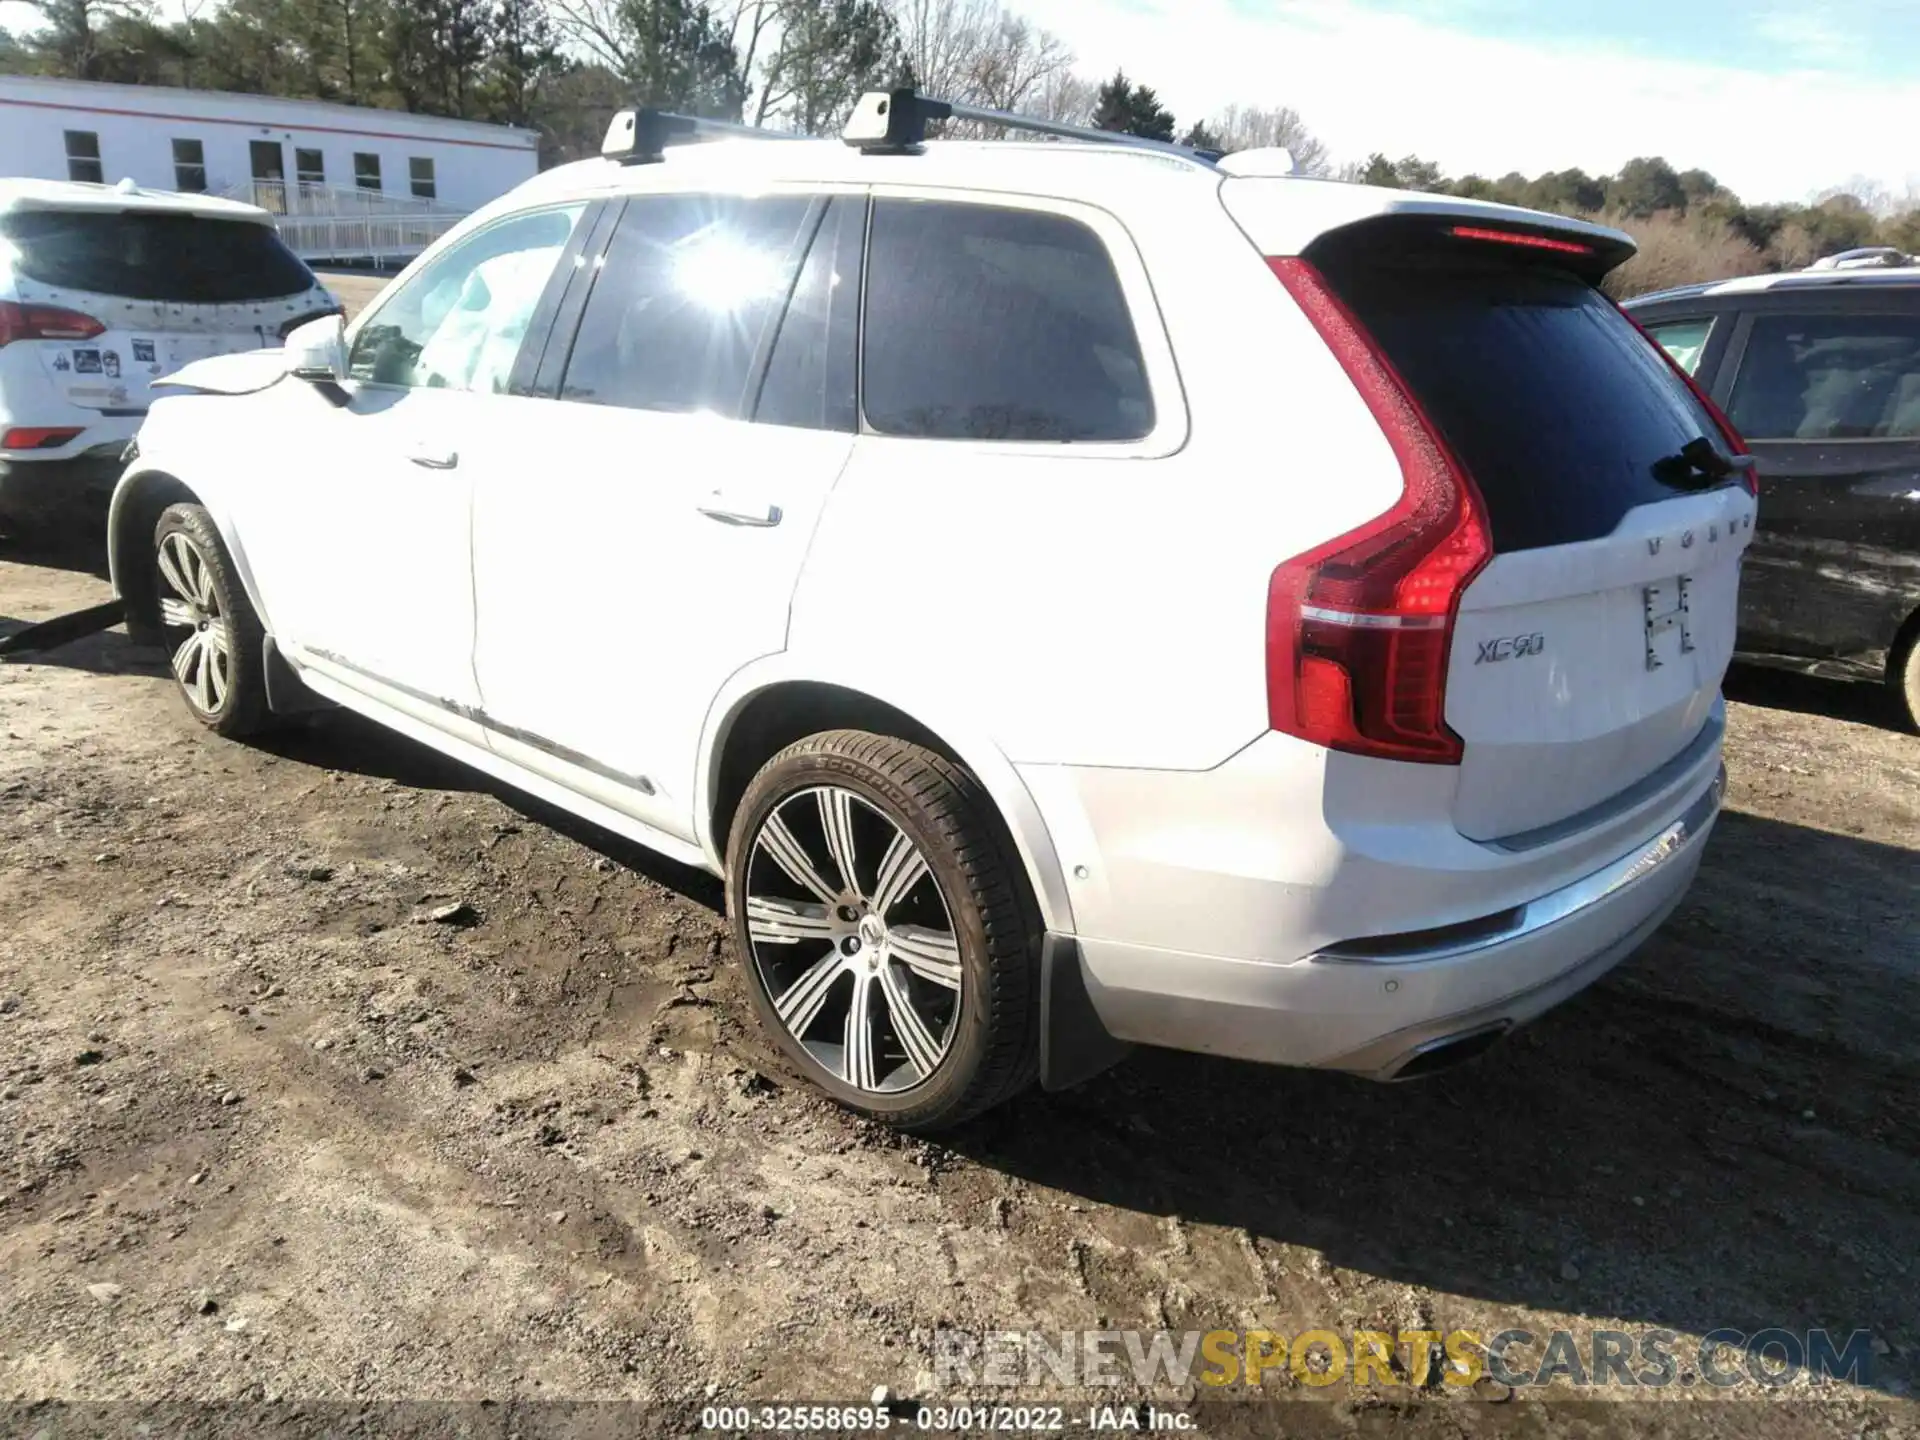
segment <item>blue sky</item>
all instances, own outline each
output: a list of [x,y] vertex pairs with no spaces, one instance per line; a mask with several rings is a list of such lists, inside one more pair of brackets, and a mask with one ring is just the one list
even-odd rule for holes
[[[1806,200],[1824,188],[1864,180],[1920,204],[1920,0],[1004,0],[1072,46],[1085,73],[1104,77],[1118,67],[1155,88],[1184,125],[1232,103],[1295,106],[1341,160],[1417,153],[1454,174],[1581,168],[1605,174],[1635,155],[1662,154],[1679,167],[1705,167],[1749,201]],[[0,24],[24,30],[36,19],[24,5],[0,0]],[[177,11],[180,0],[160,0],[163,13]]]
[[1156,89],[1183,124],[1232,103],[1294,106],[1341,159],[1416,153],[1453,173],[1537,172],[1574,166],[1605,174],[1635,155],[1663,154],[1679,167],[1705,167],[1750,201],[1797,200],[1861,177],[1920,202],[1920,0],[1379,0],[1017,0],[1014,6],[1070,43],[1087,72],[1106,76],[1117,66]]
[[[1878,79],[1920,78],[1920,4],[1913,0],[1732,0],[1608,0],[1605,4],[1537,3],[1533,0],[1362,0],[1367,9],[1429,21],[1465,34],[1553,45],[1595,44],[1653,58],[1696,58],[1761,73],[1788,73],[1811,66]],[[1279,7],[1264,0],[1245,0],[1237,7],[1246,14],[1272,16]]]

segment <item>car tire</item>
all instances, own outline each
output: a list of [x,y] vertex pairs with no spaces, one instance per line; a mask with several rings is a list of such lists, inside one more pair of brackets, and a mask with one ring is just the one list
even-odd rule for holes
[[269,721],[264,672],[263,628],[235,572],[229,553],[208,512],[197,504],[174,504],[161,513],[154,534],[155,571],[163,641],[179,692],[195,720],[225,737],[238,738],[261,731]]
[[809,736],[775,755],[751,781],[735,816],[728,842],[727,904],[755,1011],[791,1063],[846,1107],[900,1129],[927,1132],[949,1127],[1012,1097],[1033,1082],[1039,1062],[1039,920],[1024,873],[1009,851],[990,799],[972,774],[926,747],[867,731],[839,730]]

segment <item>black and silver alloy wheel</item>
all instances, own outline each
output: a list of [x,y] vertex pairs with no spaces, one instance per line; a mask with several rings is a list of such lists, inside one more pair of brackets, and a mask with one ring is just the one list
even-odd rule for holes
[[161,581],[160,613],[172,670],[188,703],[204,718],[218,717],[232,687],[232,646],[230,628],[215,587],[213,568],[195,538],[185,529],[169,531],[158,543],[157,566]]
[[945,755],[897,737],[844,728],[809,735],[770,758],[747,785],[732,819],[727,850],[728,906],[754,1009],[790,1063],[849,1108],[907,1130],[947,1128],[1019,1092],[1037,1072],[1039,1044],[1037,965],[1042,928],[1028,882],[990,800],[974,775]]
[[859,1091],[885,1094],[910,1090],[931,1078],[947,1054],[965,1001],[964,974],[951,914],[925,859],[911,838],[881,810],[846,787],[822,786],[788,795],[763,819],[753,842],[744,912],[755,964],[783,1028],[823,1067]]

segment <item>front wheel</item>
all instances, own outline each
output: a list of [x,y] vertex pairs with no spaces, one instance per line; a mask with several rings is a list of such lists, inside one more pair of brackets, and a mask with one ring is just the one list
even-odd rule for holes
[[1032,1081],[1038,1060],[1037,923],[1024,876],[1005,851],[989,801],[974,776],[929,749],[890,737],[843,729],[808,737],[776,755],[752,781],[737,813],[728,845],[728,901],[755,1011],[792,1062],[847,1107],[902,1128],[929,1131],[953,1125],[1014,1095]]
[[202,725],[234,739],[258,731],[267,723],[262,627],[238,579],[226,548],[208,512],[197,504],[174,504],[161,513],[155,532],[155,557],[161,626],[172,672],[190,712]]

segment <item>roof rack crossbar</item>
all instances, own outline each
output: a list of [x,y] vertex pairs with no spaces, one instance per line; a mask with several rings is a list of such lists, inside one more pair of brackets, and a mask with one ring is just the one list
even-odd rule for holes
[[844,142],[868,154],[910,154],[925,142],[928,123],[955,119],[1086,142],[1162,153],[1210,166],[1215,153],[1150,138],[922,96],[910,87],[887,92],[869,92],[857,103],[842,133]]
[[668,146],[731,138],[746,138],[760,140],[792,140],[806,137],[746,125],[642,107],[616,113],[602,145],[601,154],[622,164],[647,164],[661,161]]

